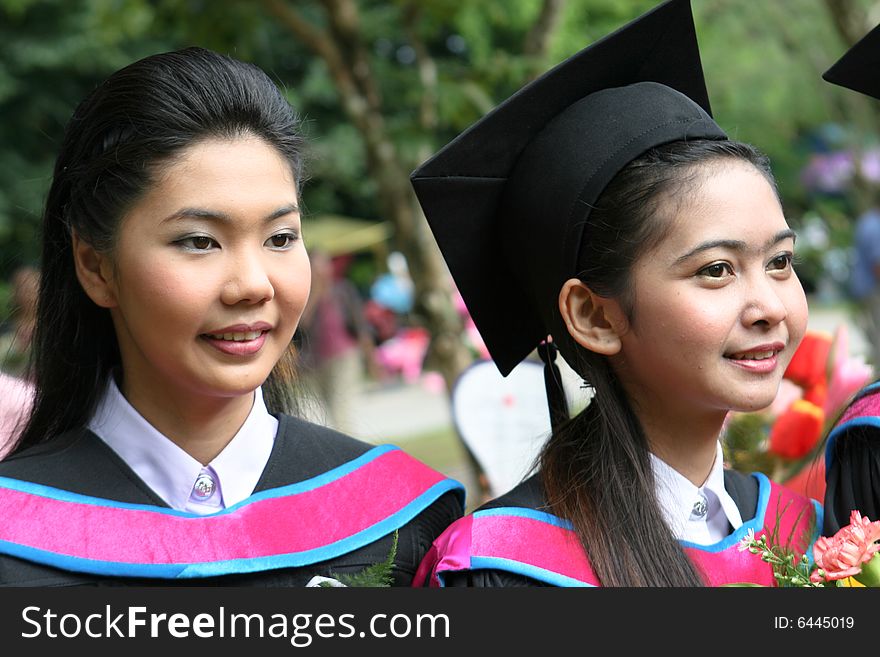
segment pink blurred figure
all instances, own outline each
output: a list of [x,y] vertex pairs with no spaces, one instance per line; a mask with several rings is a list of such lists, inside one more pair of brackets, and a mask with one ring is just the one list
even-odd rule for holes
[[33,387],[30,383],[4,373],[0,372],[0,459],[2,459],[11,448],[12,444],[29,413],[32,404],[33,394]]
[[828,390],[824,408],[827,417],[829,418],[843,408],[852,396],[874,377],[873,369],[863,358],[849,355],[849,341],[848,328],[846,324],[841,324],[836,330],[832,349],[832,353],[828,376]]
[[393,337],[384,342],[376,348],[376,357],[381,367],[389,373],[399,373],[405,382],[410,384],[417,383],[422,373],[422,367],[429,341],[428,332],[422,328],[404,328]]

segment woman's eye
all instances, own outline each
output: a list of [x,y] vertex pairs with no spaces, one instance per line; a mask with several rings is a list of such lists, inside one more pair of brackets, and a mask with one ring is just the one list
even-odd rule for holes
[[197,251],[202,251],[210,249],[217,246],[216,240],[207,236],[197,235],[178,240],[177,243],[190,250]]
[[281,233],[274,235],[267,240],[267,246],[278,249],[284,249],[292,246],[297,240],[297,235],[290,233]]
[[793,258],[793,254],[789,253],[784,253],[773,258],[768,265],[768,269],[773,270],[783,270],[787,269],[791,266]]
[[705,267],[698,272],[699,275],[711,278],[720,278],[727,275],[732,275],[733,271],[731,267],[728,263],[714,263],[706,267]]

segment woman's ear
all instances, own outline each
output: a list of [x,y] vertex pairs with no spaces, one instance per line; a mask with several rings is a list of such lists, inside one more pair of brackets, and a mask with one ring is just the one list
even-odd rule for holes
[[77,277],[83,289],[93,302],[100,307],[111,308],[117,305],[116,300],[115,287],[113,283],[113,272],[111,263],[108,257],[100,253],[90,244],[80,238],[74,230],[72,236],[72,245],[75,268]]
[[608,356],[616,355],[621,349],[621,337],[628,328],[628,321],[618,302],[614,299],[597,295],[584,283],[573,277],[564,283],[559,294],[559,308],[569,333],[578,344],[591,351]]

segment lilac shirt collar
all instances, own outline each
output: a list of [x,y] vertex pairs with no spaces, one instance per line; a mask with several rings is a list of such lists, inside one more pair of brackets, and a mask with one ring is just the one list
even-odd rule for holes
[[[724,488],[723,450],[720,441],[717,446],[715,459],[709,475],[702,486],[697,487],[685,477],[652,453],[650,457],[655,479],[655,487],[657,498],[667,524],[677,539],[708,546],[728,536],[728,525],[736,529],[744,523],[736,503]],[[701,499],[701,493],[707,504],[707,512],[702,519],[693,513],[694,503]]]
[[[274,444],[278,421],[267,411],[260,388],[256,389],[252,409],[240,429],[224,449],[205,467],[146,421],[121,393],[112,377],[87,427],[113,449],[154,492],[174,509],[206,513],[236,504],[251,495],[267,463]],[[203,470],[212,471],[222,497],[211,502],[203,509],[194,508],[190,498],[196,479]]]

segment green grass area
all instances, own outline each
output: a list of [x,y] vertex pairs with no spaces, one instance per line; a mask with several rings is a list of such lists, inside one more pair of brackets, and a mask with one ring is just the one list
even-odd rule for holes
[[467,493],[467,511],[471,511],[479,500],[479,491],[469,457],[456,431],[451,426],[432,430],[412,436],[393,438],[386,442],[397,445],[408,453],[442,473],[461,482],[465,486]]
[[414,436],[398,437],[392,437],[388,442],[399,445],[412,455],[437,469],[442,471],[446,468],[452,468],[459,467],[465,463],[466,453],[456,431],[451,427],[441,427]]

